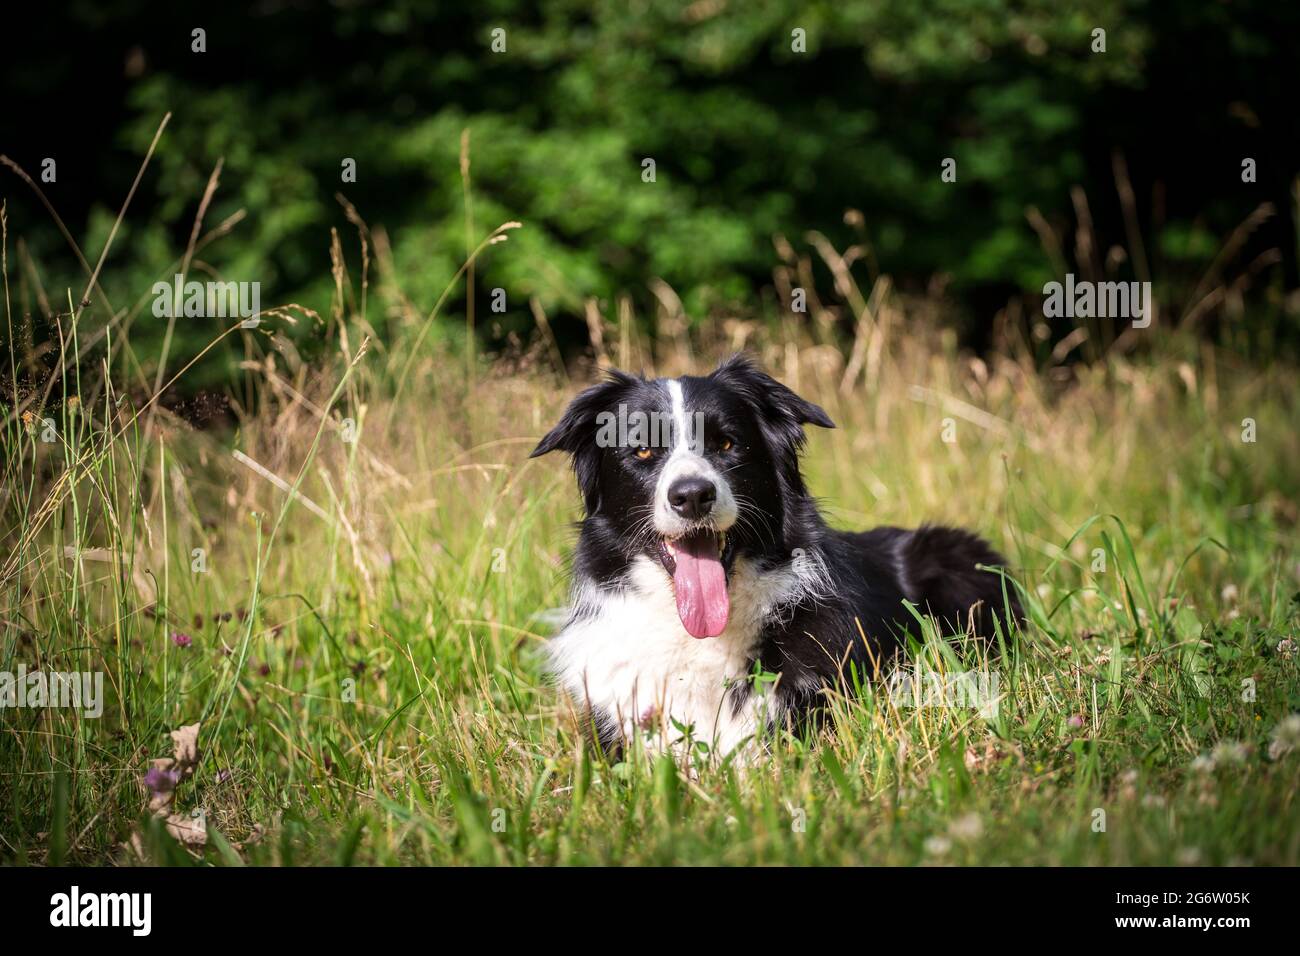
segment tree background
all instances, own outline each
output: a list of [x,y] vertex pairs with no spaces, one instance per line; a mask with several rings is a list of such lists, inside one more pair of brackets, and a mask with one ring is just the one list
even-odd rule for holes
[[[93,264],[164,112],[174,115],[114,245],[101,282],[115,305],[138,301],[184,249],[204,187],[218,158],[225,163],[208,226],[243,208],[248,217],[201,256],[209,277],[262,282],[262,304],[330,300],[330,227],[355,235],[334,195],[341,192],[371,226],[383,225],[407,294],[428,307],[453,277],[470,245],[505,220],[523,221],[505,253],[486,256],[474,273],[480,304],[495,286],[508,291],[509,313],[479,327],[484,349],[534,329],[527,299],[537,297],[566,349],[585,343],[584,303],[627,293],[642,317],[654,310],[653,280],[667,282],[696,324],[735,314],[770,317],[784,308],[771,278],[776,235],[800,244],[815,230],[840,248],[857,242],[867,274],[888,274],[901,291],[942,295],[945,320],[978,349],[1000,308],[1074,268],[1075,230],[1086,229],[1108,277],[1153,279],[1162,310],[1174,322],[1197,306],[1207,276],[1233,290],[1195,329],[1269,356],[1294,347],[1300,309],[1296,103],[1300,7],[1267,0],[1081,0],[883,0],[879,2],[490,0],[471,5],[415,2],[269,2],[184,6],[81,0],[7,23],[1,151],[37,178],[45,156],[57,159],[57,182],[41,186]],[[8,204],[11,292],[35,363],[46,362],[58,322],[37,305],[36,276],[57,309],[84,287],[85,275],[34,192],[4,167],[0,195]],[[178,322],[173,356],[192,356],[213,337],[214,323]],[[130,329],[137,354],[155,354],[165,326],[146,310]],[[463,129],[471,132],[473,237],[468,237],[459,155]],[[235,353],[190,375],[186,387],[209,387],[234,374]],[[1116,169],[1131,181],[1142,262],[1136,262]],[[435,334],[453,339],[465,333],[453,300]],[[340,182],[342,160],[356,159],[357,182]],[[945,157],[957,159],[957,183],[940,180]],[[1054,261],[1041,225],[1066,241]],[[1257,161],[1257,183],[1242,182],[1242,158]],[[506,52],[491,52],[492,29],[506,30]],[[206,30],[206,53],[192,52],[191,30]],[[1093,29],[1106,30],[1105,53],[1091,51]],[[641,162],[656,160],[656,182],[642,182]],[[793,30],[806,31],[806,54],[792,51]]]

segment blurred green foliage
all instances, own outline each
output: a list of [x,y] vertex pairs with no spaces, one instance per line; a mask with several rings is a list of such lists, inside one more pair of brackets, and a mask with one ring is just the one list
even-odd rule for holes
[[[64,195],[48,190],[93,258],[163,113],[174,114],[104,279],[117,301],[134,303],[180,254],[213,165],[225,158],[208,228],[242,208],[248,217],[203,254],[204,265],[226,278],[261,281],[264,302],[299,301],[322,309],[330,296],[329,228],[338,227],[354,277],[360,267],[354,232],[334,197],[341,191],[370,225],[386,228],[405,294],[427,308],[450,280],[467,253],[466,215],[458,160],[463,129],[471,133],[473,243],[505,220],[525,223],[476,270],[480,289],[505,288],[511,313],[486,332],[533,327],[526,300],[535,295],[560,329],[579,329],[584,301],[626,292],[647,309],[654,277],[674,287],[697,322],[732,310],[754,315],[774,306],[772,237],[785,234],[801,249],[808,230],[864,246],[864,267],[916,288],[944,276],[959,319],[978,327],[1016,291],[1035,291],[1058,272],[1026,214],[1036,208],[1072,251],[1078,212],[1070,187],[1080,185],[1101,250],[1128,242],[1112,164],[1123,155],[1133,178],[1140,229],[1165,302],[1190,293],[1228,232],[1265,200],[1277,211],[1241,255],[1280,245],[1282,261],[1257,283],[1267,291],[1296,287],[1296,240],[1289,191],[1300,167],[1293,141],[1294,62],[1284,47],[1300,26],[1298,10],[1263,2],[1184,4],[1134,0],[974,0],[603,2],[490,0],[473,5],[363,1],[333,4],[230,4],[201,10],[76,3],[7,65],[15,95],[67,96],[84,117],[75,137],[57,109],[22,138],[32,167],[51,142],[66,146],[62,168],[80,181]],[[23,195],[32,215],[10,220],[56,277],[80,289],[75,267],[42,211]],[[178,328],[178,354],[193,354],[212,329]],[[1259,183],[1241,183],[1242,155],[1258,157]],[[357,183],[341,182],[343,159],[356,160]],[[206,30],[206,53],[190,49],[194,27]],[[957,160],[957,182],[940,179],[946,157]],[[146,315],[132,336],[162,335]],[[646,157],[657,163],[654,183],[641,180]],[[2,188],[14,200],[24,188],[10,176]],[[491,50],[496,28],[504,30],[505,52]],[[1105,53],[1092,50],[1098,27],[1105,29]]]

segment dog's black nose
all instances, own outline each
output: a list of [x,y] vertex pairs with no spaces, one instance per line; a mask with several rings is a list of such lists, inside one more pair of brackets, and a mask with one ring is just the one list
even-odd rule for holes
[[716,498],[716,488],[712,482],[698,477],[689,477],[676,480],[668,487],[668,500],[674,511],[680,516],[689,520],[701,519],[711,511]]

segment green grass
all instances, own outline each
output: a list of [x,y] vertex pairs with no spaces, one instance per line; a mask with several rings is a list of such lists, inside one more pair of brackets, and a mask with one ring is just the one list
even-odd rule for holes
[[[855,350],[755,325],[750,342],[776,376],[826,407],[840,428],[813,435],[805,464],[811,486],[838,527],[939,520],[978,528],[1011,557],[1032,621],[990,658],[929,632],[913,654],[937,670],[989,667],[1000,679],[999,712],[896,706],[871,683],[854,696],[830,696],[830,724],[811,739],[781,738],[750,767],[720,761],[698,748],[679,766],[664,757],[609,765],[584,745],[578,717],[541,670],[548,609],[562,606],[578,496],[561,461],[525,458],[575,387],[535,355],[476,368],[412,318],[400,339],[367,341],[341,299],[324,333],[339,354],[310,368],[266,335],[241,332],[256,385],[236,433],[196,432],[171,413],[133,397],[134,356],[119,348],[107,381],[67,384],[78,405],[6,395],[0,581],[0,669],[103,671],[108,696],[100,720],[60,709],[0,711],[0,859],[10,863],[409,864],[1057,864],[1300,864],[1300,729],[1285,720],[1300,709],[1297,582],[1297,376],[1291,367],[1253,367],[1154,330],[1146,353],[1082,367],[1065,387],[1010,346],[987,363],[966,356],[886,296]],[[152,759],[170,755],[169,731],[198,721],[201,762],[175,793],[175,811],[205,818],[207,845],[184,850],[148,812],[143,777]],[[647,365],[652,355],[628,321],[606,331],[622,365]],[[664,374],[708,366],[667,333],[653,356]],[[1242,441],[1242,419],[1254,419],[1257,441]],[[54,441],[42,441],[42,417],[54,418]]]

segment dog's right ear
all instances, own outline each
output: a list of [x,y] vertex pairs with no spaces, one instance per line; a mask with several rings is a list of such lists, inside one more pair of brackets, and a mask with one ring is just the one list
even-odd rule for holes
[[635,377],[616,370],[608,370],[607,379],[582,391],[572,401],[559,421],[540,441],[529,457],[534,458],[556,450],[568,452],[572,456],[574,472],[589,513],[599,511],[598,483],[599,463],[599,449],[596,442],[598,427],[597,416],[612,406],[620,392],[638,381]]
[[576,455],[587,443],[594,443],[597,429],[597,416],[611,405],[618,392],[636,382],[636,378],[623,372],[610,369],[606,380],[585,389],[574,398],[559,421],[540,441],[529,457],[535,458],[555,450],[562,450]]

